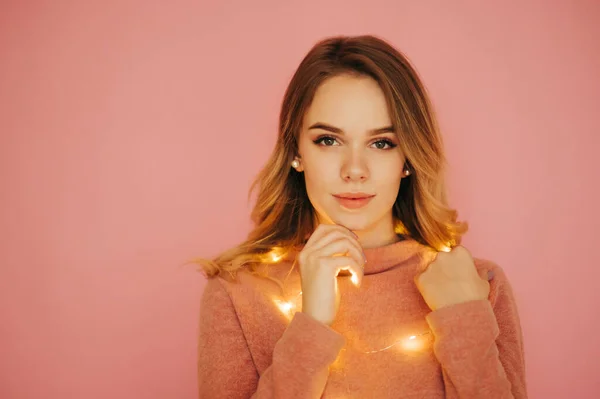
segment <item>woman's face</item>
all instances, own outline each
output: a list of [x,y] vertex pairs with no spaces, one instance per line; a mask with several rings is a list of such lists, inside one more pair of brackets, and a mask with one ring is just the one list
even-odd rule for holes
[[[372,78],[341,75],[326,80],[318,89],[313,101],[304,118],[299,140],[299,170],[304,173],[308,196],[321,223],[333,223],[340,224],[362,235],[393,234],[392,208],[397,196],[403,173],[405,158],[400,148],[399,141],[393,130],[384,95],[378,84]],[[361,200],[340,198],[339,197],[369,196]]]

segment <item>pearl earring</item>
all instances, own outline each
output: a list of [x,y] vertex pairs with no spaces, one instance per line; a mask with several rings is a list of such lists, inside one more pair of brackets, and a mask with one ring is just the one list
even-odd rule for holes
[[293,167],[297,169],[299,166],[299,161],[295,159],[294,159],[291,164],[292,166]]
[[404,175],[407,176],[411,175],[410,174],[410,171],[407,169],[404,170]]

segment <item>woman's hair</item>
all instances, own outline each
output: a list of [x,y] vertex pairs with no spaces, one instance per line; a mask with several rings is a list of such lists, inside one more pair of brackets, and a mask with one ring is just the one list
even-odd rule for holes
[[277,142],[270,158],[251,186],[248,198],[258,189],[256,202],[251,215],[254,227],[244,242],[210,260],[197,260],[206,276],[210,278],[227,271],[233,277],[243,267],[256,274],[259,265],[267,266],[295,249],[299,249],[316,227],[316,218],[307,194],[303,175],[289,166],[298,152],[298,142],[304,116],[310,106],[318,87],[329,78],[343,74],[373,78],[379,85],[385,96],[392,124],[399,138],[400,146],[406,157],[406,165],[412,173],[402,180],[393,210],[396,231],[438,251],[460,244],[461,236],[467,231],[467,223],[457,221],[457,212],[447,206],[444,178],[446,161],[435,115],[424,86],[415,70],[404,55],[385,41],[372,35],[331,37],[317,42],[301,62],[286,90],[281,107]]

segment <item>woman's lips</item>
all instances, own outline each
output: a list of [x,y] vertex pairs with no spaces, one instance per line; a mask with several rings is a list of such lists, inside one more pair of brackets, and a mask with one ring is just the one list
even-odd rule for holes
[[334,195],[334,197],[344,208],[351,209],[357,209],[367,205],[374,196],[362,197],[357,198],[345,197],[340,197]]

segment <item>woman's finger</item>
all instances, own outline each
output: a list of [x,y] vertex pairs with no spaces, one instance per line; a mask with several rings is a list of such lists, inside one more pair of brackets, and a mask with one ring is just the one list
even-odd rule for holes
[[357,245],[358,243],[356,234],[347,228],[343,226],[339,225],[334,225],[320,224],[315,230],[305,245],[305,248],[309,249],[316,245],[320,247],[334,240],[340,236],[344,236],[356,241]]
[[353,258],[355,262],[359,265],[364,265],[366,260],[363,252],[346,237],[341,237],[317,250],[313,251],[313,255],[320,258],[326,257],[343,256],[348,256]]

